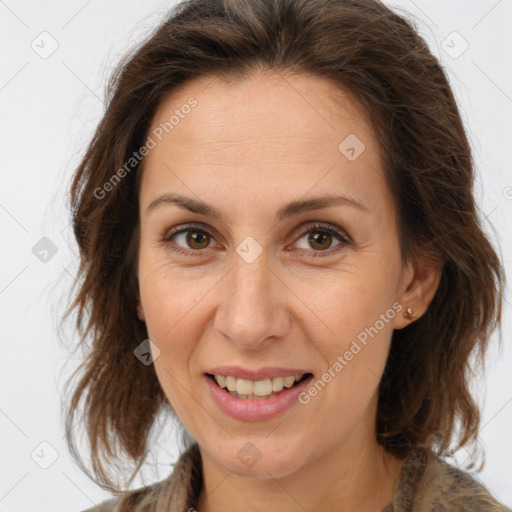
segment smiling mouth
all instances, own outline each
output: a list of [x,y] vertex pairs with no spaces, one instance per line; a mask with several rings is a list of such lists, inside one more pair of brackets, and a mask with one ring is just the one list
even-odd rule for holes
[[311,373],[292,375],[285,377],[275,377],[257,381],[238,378],[230,376],[207,374],[206,375],[229,394],[234,397],[247,400],[265,400],[277,396],[307,379],[313,376]]

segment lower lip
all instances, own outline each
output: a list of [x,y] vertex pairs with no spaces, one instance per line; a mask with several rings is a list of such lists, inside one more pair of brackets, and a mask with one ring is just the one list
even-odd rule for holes
[[278,416],[298,402],[298,397],[307,387],[313,377],[312,375],[291,388],[285,389],[275,396],[270,398],[259,400],[250,400],[238,398],[230,395],[226,389],[221,387],[210,377],[205,374],[206,383],[216,404],[226,414],[238,420],[255,422],[270,419]]

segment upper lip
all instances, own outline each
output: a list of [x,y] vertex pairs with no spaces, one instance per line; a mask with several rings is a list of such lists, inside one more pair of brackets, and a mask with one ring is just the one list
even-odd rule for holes
[[209,369],[206,373],[214,375],[232,376],[233,377],[256,381],[276,377],[281,377],[292,376],[300,374],[312,373],[307,370],[298,368],[268,367],[257,370],[250,370],[237,366],[223,366],[221,367],[216,367]]

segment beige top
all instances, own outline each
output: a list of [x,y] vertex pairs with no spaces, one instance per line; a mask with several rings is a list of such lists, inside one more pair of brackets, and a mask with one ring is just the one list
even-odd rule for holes
[[[395,489],[393,501],[381,512],[512,512],[512,510],[495,499],[488,490],[476,481],[470,474],[452,466],[423,448],[416,448],[404,461]],[[174,470],[168,478],[162,481],[133,491],[129,491],[83,512],[190,512],[195,512],[201,486],[201,459],[198,445],[194,444],[184,453],[174,465]]]

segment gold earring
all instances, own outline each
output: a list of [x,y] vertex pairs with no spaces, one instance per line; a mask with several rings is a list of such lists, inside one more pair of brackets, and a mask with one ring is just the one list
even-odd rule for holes
[[407,307],[403,315],[406,319],[411,320],[417,319],[413,309],[411,307]]

